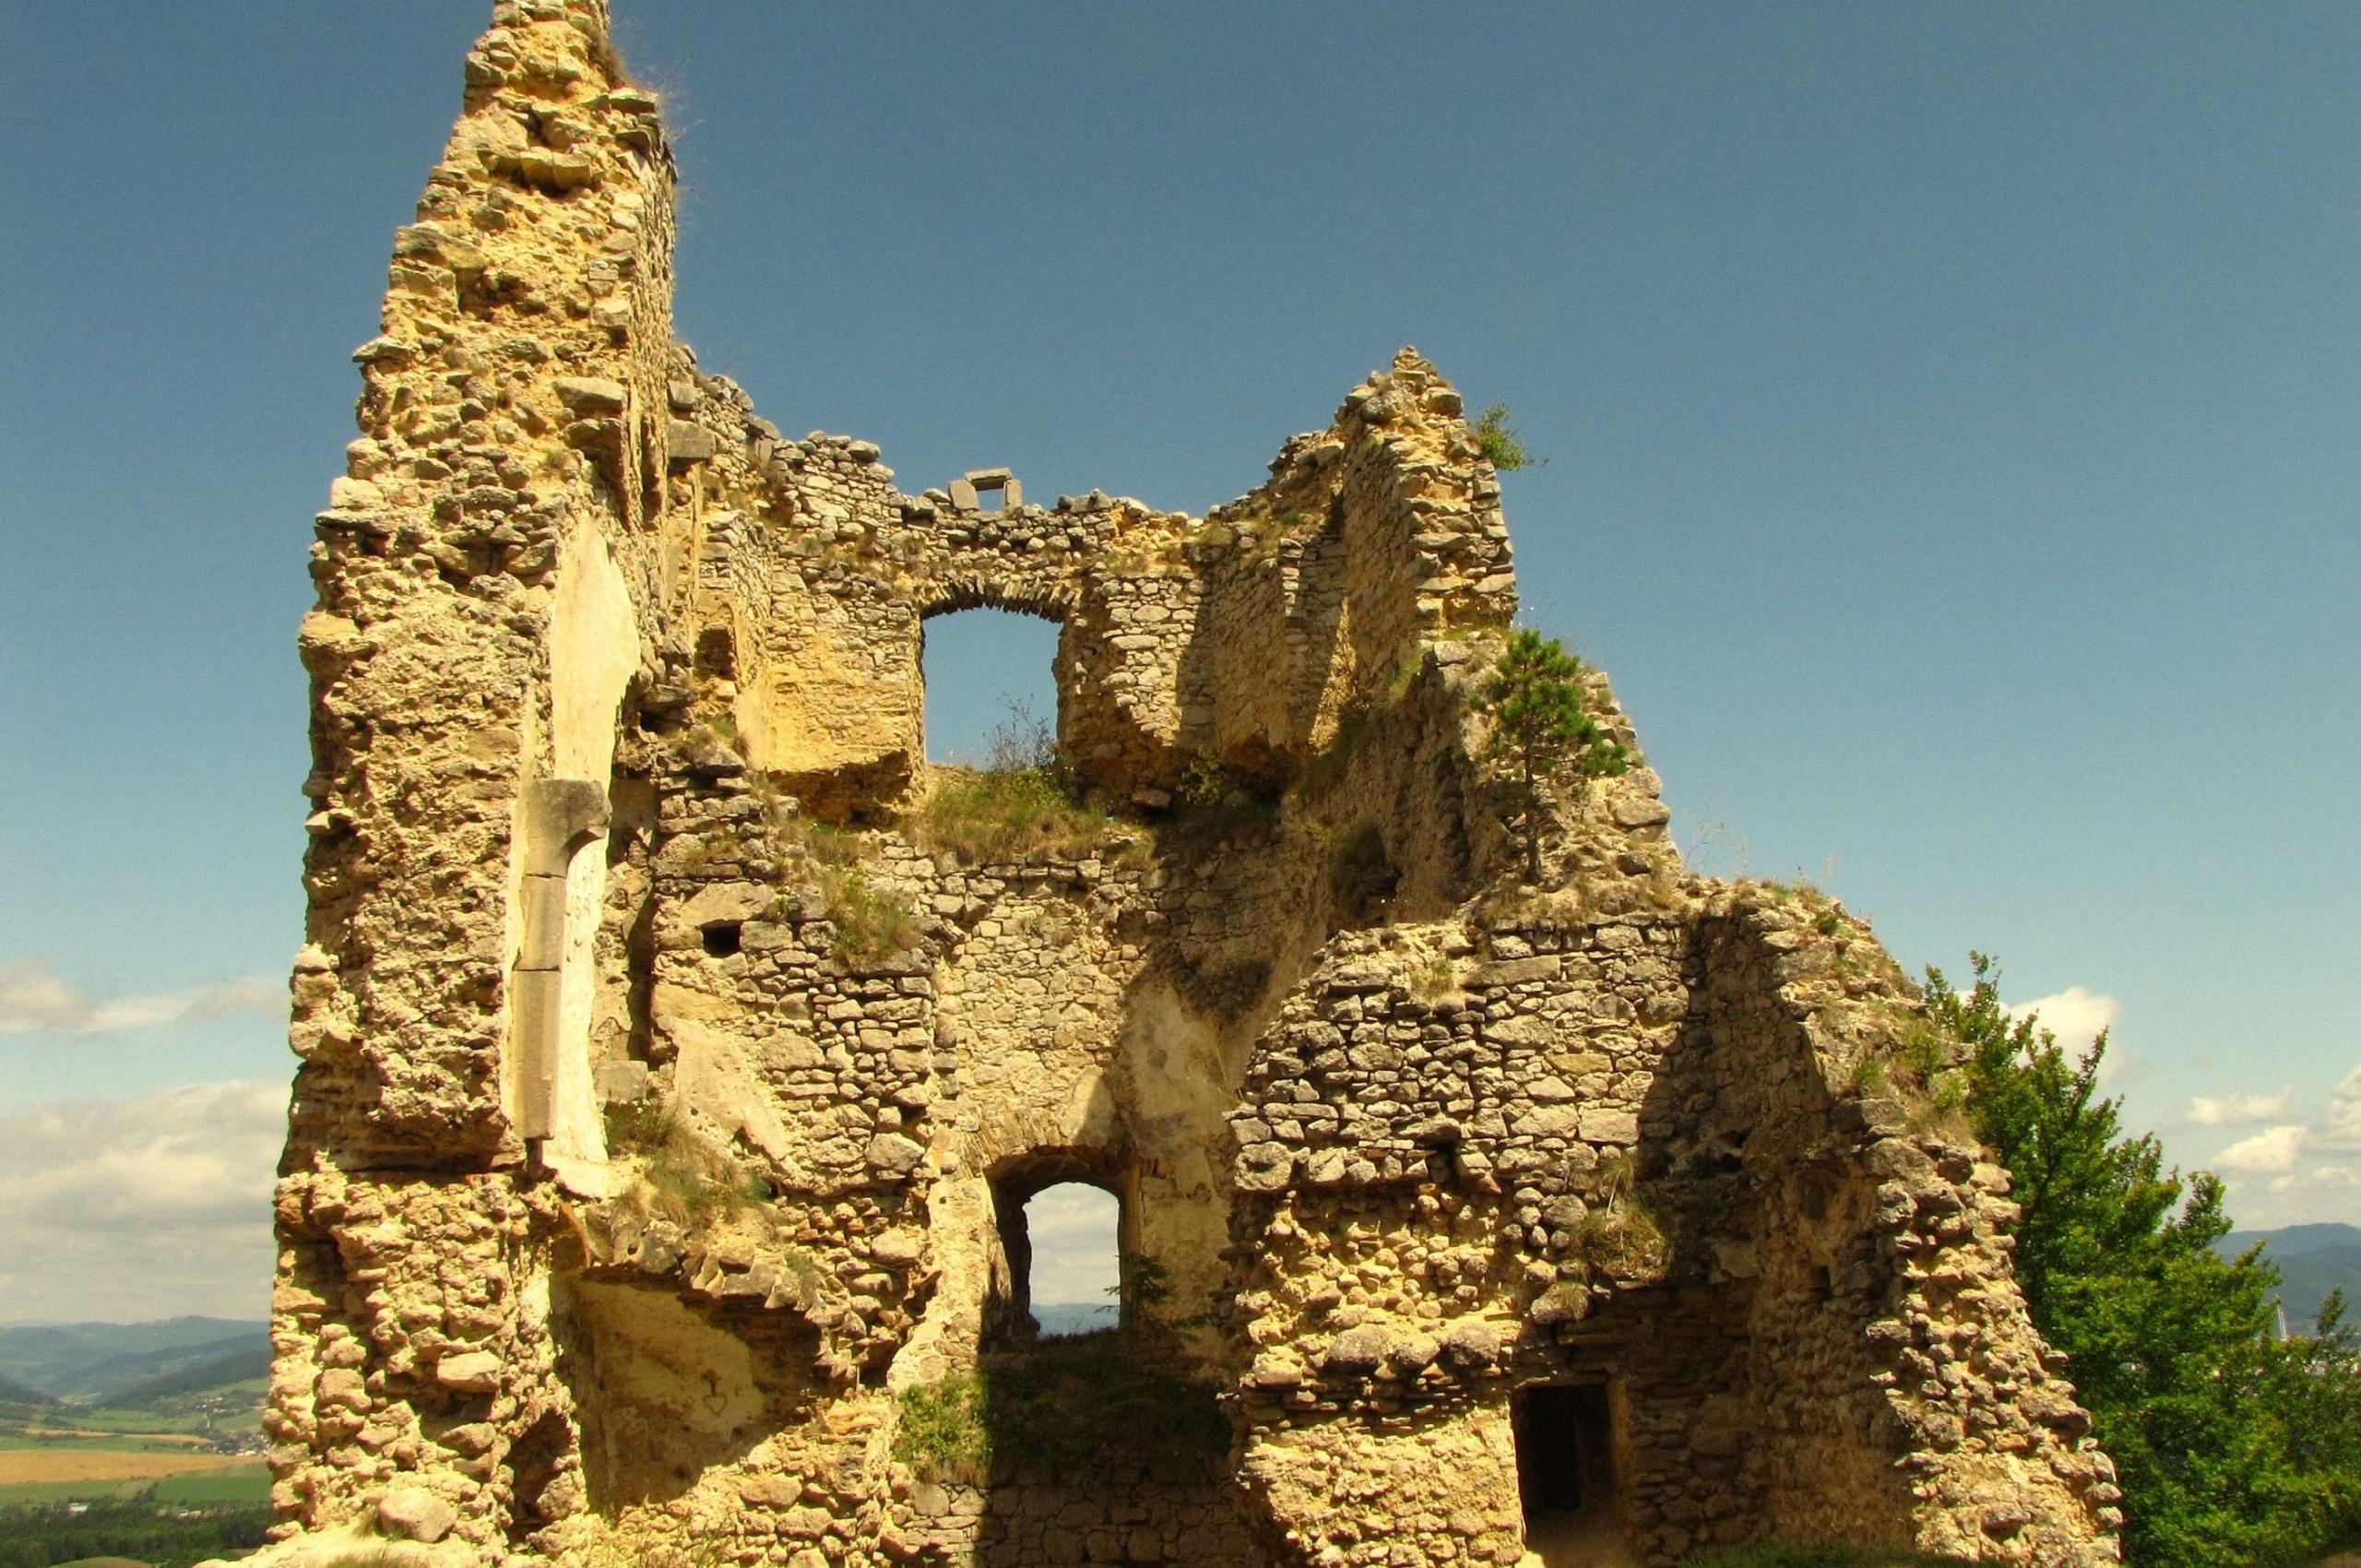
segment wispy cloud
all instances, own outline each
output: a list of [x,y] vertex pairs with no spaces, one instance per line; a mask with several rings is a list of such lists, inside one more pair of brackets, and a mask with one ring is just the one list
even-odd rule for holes
[[2271,1193],[2284,1197],[2318,1200],[2338,1204],[2332,1213],[2349,1216],[2353,1200],[2361,1199],[2361,1169],[2336,1165],[2320,1165],[2301,1172],[2282,1176],[2271,1182]]
[[49,959],[36,956],[0,963],[0,1033],[51,1032],[85,1035],[106,1034],[212,1017],[238,1011],[270,1012],[286,1006],[285,988],[280,982],[252,977],[236,978],[185,991],[145,996],[102,999],[65,980]]
[[2284,1087],[2275,1095],[2229,1094],[2216,1097],[2200,1096],[2192,1098],[2186,1114],[2189,1122],[2205,1126],[2229,1126],[2270,1122],[2285,1115],[2293,1090]]
[[126,1102],[55,1104],[0,1121],[0,1318],[134,1320],[184,1314],[258,1315],[267,1298],[271,1270],[270,1194],[279,1150],[285,1135],[287,1090],[281,1084],[235,1080],[172,1088]]
[[2300,1125],[2289,1124],[2270,1127],[2224,1149],[2213,1161],[2219,1170],[2240,1175],[2277,1174],[2292,1171],[2299,1160],[2308,1130]]
[[2332,1092],[2330,1105],[2317,1130],[2315,1141],[2322,1148],[2341,1153],[2361,1153],[2361,1068],[2356,1068],[2337,1085]]
[[2039,1027],[2051,1032],[2070,1052],[2078,1056],[2087,1052],[2100,1032],[2113,1028],[2121,1015],[2121,1002],[2113,995],[2094,992],[2078,984],[2062,992],[2007,1007],[2008,1016],[2016,1020],[2037,1016]]

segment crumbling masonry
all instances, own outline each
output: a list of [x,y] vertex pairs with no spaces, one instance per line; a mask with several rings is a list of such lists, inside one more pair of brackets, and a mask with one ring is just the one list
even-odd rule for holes
[[[1557,793],[1542,886],[1530,886],[1469,696],[1516,609],[1499,485],[1451,387],[1412,350],[1351,391],[1329,427],[1285,442],[1263,487],[1200,519],[1097,493],[1031,505],[1003,472],[906,495],[868,442],[782,434],[670,335],[674,166],[656,101],[622,74],[601,0],[503,0],[466,64],[465,112],[394,255],[381,335],[362,349],[361,428],[312,545],[309,927],[292,982],[298,1077],[281,1182],[269,1427],[283,1560],[327,1562],[366,1538],[417,1562],[1421,1564],[1674,1561],[1758,1538],[1914,1546],[2000,1563],[2088,1564],[2115,1559],[2113,1476],[2011,1279],[2007,1181],[1941,1108],[1875,1091],[1920,1016],[1911,987],[1863,925],[1816,894],[1684,874],[1648,770]],[[1207,1394],[1225,1438],[1197,1451],[1048,1461],[916,1442],[909,1412],[1025,1346],[1023,1198],[1066,1178],[1118,1194],[1126,1251],[1153,1261],[1121,1341]],[[928,617],[979,605],[1056,621],[1057,755],[1076,793],[1107,813],[1085,834],[992,859],[926,834],[920,648]],[[1591,702],[1627,745],[1631,726],[1595,675]]]

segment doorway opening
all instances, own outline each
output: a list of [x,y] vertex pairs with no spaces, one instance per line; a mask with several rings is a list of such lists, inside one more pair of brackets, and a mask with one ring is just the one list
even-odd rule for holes
[[1608,1388],[1603,1384],[1533,1384],[1518,1390],[1512,1405],[1512,1419],[1527,1545],[1550,1568],[1581,1564],[1585,1568],[1608,1568],[1631,1562],[1618,1522],[1614,1419]]
[[1050,766],[1055,759],[1058,695],[1053,667],[1061,632],[1058,624],[1033,615],[979,607],[940,614],[925,621],[921,654],[926,754],[929,763],[999,771]]

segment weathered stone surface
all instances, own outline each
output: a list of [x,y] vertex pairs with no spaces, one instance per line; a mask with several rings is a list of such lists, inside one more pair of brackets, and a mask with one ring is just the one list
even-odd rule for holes
[[457,1513],[452,1503],[437,1494],[416,1487],[395,1487],[377,1503],[379,1528],[386,1535],[430,1544],[445,1538],[457,1522]]
[[474,1351],[444,1357],[435,1367],[435,1380],[445,1387],[467,1393],[489,1393],[499,1385],[501,1364],[498,1358],[488,1352]]

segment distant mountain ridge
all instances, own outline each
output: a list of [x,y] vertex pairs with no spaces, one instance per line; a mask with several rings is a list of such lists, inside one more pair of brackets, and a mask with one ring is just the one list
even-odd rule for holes
[[10,1404],[45,1406],[53,1406],[57,1402],[49,1396],[4,1377],[0,1377],[0,1405]]
[[1042,1336],[1054,1337],[1116,1327],[1120,1320],[1119,1309],[1112,1303],[1035,1303],[1030,1310]]
[[269,1345],[248,1346],[222,1358],[203,1362],[143,1382],[109,1396],[99,1402],[101,1408],[141,1408],[175,1396],[203,1393],[237,1384],[267,1379],[273,1356]]
[[106,1401],[138,1387],[240,1358],[248,1365],[269,1355],[267,1323],[196,1316],[145,1323],[22,1324],[0,1326],[0,1379],[48,1398],[85,1405]]
[[2361,1227],[2330,1221],[2270,1229],[2234,1231],[2216,1243],[2217,1252],[2233,1258],[2257,1243],[2263,1244],[2265,1260],[2277,1265],[2283,1277],[2281,1298],[2292,1331],[2308,1331],[2331,1290],[2343,1289],[2353,1320],[2361,1320]]

